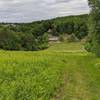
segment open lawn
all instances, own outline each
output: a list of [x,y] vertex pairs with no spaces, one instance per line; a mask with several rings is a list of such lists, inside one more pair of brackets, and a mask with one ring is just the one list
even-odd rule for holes
[[0,100],[100,100],[100,58],[96,58],[93,54],[89,53],[86,52],[83,48],[83,47],[82,43],[61,43],[57,44],[52,44],[51,47],[46,50],[42,51],[32,52],[18,51],[20,52],[12,51],[0,51]]

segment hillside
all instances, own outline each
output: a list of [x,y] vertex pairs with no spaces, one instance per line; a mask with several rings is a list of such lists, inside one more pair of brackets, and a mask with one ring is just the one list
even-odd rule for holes
[[[0,100],[100,100],[100,0],[0,0],[0,23],[0,39]],[[59,17],[54,18],[54,16],[63,16]],[[48,19],[44,21],[40,19]],[[53,18],[49,19],[46,18]],[[10,22],[12,23],[5,23]]]
[[20,52],[12,51],[0,51],[0,100],[99,100],[100,98],[100,70],[100,59],[95,57],[92,53],[87,53],[83,48],[83,43],[62,43],[60,44],[52,44],[52,45],[48,50],[31,52],[19,51]]
[[0,26],[0,48],[5,50],[9,50],[30,51],[42,50],[48,48],[48,35],[56,36],[61,39],[58,40],[64,40],[63,38],[68,36],[69,34],[71,37],[71,41],[75,40],[72,38],[77,38],[77,40],[81,40],[82,39],[88,35],[88,30],[87,25],[88,15],[80,15],[78,16],[70,16],[58,18],[53,19],[49,20],[40,21],[29,23],[1,23]]

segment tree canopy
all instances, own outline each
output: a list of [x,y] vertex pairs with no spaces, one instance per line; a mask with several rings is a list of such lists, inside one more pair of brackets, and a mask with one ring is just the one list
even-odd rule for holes
[[97,56],[100,56],[100,0],[89,0],[89,5],[91,9],[90,17],[89,30],[89,37],[87,45],[87,49],[90,51],[94,52]]
[[[77,15],[79,16],[75,16],[61,17],[49,20],[35,21],[37,22],[27,23],[1,23],[0,26],[0,47],[1,49],[10,50],[28,50],[30,51],[35,50],[39,50],[44,49],[48,47],[48,35],[50,34],[54,36],[60,37],[67,34],[69,35],[73,34],[79,39],[83,39],[86,35],[87,37],[88,32],[87,23],[88,15]],[[47,32],[50,30],[51,30],[51,32]]]

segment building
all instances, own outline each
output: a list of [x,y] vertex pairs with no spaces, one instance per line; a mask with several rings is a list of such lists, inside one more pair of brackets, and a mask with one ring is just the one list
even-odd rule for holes
[[59,37],[50,35],[49,35],[48,39],[49,37],[49,42],[58,42],[59,41]]

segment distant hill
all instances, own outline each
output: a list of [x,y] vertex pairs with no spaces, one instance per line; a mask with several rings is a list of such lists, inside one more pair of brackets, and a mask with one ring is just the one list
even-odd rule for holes
[[88,34],[88,30],[87,25],[88,15],[86,14],[84,15],[70,16],[54,18],[54,19],[45,20],[37,21],[29,23],[0,23],[0,42],[1,40],[0,48],[6,49],[9,50],[9,49],[16,50],[37,50],[44,49],[48,47],[48,35],[56,36],[57,37],[61,39],[59,40],[63,40],[63,37],[70,35],[71,35],[70,37],[71,41],[76,38],[80,40],[87,36]]

